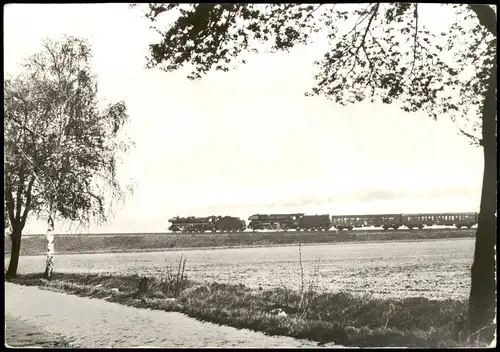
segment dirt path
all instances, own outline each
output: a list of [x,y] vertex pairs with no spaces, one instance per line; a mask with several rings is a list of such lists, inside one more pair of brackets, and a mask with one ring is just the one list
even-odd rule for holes
[[90,299],[9,283],[5,283],[5,302],[6,324],[11,325],[5,330],[10,331],[6,336],[6,343],[12,346],[28,345],[34,342],[18,338],[25,332],[42,336],[41,340],[47,346],[52,338],[52,342],[64,339],[72,347],[166,347],[316,347],[315,342],[284,337],[273,337],[244,329],[240,330],[230,327],[201,322],[179,313],[139,309],[97,299]]
[[62,336],[48,333],[43,329],[18,318],[15,318],[7,314],[5,316],[5,341],[8,345],[8,347],[39,347],[44,348],[55,347],[59,348],[64,347],[69,347]]

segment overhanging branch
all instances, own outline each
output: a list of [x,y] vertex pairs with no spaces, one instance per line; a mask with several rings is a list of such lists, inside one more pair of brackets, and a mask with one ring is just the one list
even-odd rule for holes
[[483,4],[470,4],[469,7],[476,15],[478,19],[480,24],[485,27],[488,31],[496,37],[497,33],[496,24],[496,15],[493,9],[489,5]]

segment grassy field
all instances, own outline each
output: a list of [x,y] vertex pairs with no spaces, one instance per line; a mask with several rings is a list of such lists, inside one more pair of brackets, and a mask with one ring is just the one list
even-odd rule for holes
[[[192,235],[158,234],[74,235],[56,235],[55,246],[58,253],[126,252],[137,251],[148,251],[190,248],[263,246],[295,244],[301,243],[305,244],[382,241],[399,241],[474,237],[475,230],[440,229],[440,230],[391,231],[385,232],[372,231],[354,232],[350,233],[322,232],[252,233],[252,232],[228,234],[218,233],[211,233]],[[46,253],[46,244],[44,236],[26,236],[22,238],[21,255],[37,255]],[[4,254],[9,254],[11,250],[10,237],[4,236]]]
[[[346,242],[328,245],[288,246],[252,248],[175,251],[156,252],[73,254],[56,256],[56,273],[52,281],[43,280],[40,273],[44,267],[44,256],[26,256],[20,258],[20,276],[12,282],[88,297],[93,297],[140,308],[180,312],[199,320],[262,332],[269,335],[279,335],[312,340],[320,343],[362,347],[470,347],[487,346],[477,340],[468,340],[465,322],[474,242],[472,238],[408,242]],[[144,276],[149,278],[149,290],[145,293],[138,292],[139,282]],[[188,259],[186,267],[179,265],[178,258]]]
[[[332,292],[345,291],[354,294],[369,293],[376,297],[385,298],[397,298],[424,297],[430,299],[466,299],[470,289],[470,267],[472,263],[474,248],[474,240],[470,238],[409,242],[357,242],[330,244],[302,245],[300,251],[298,245],[266,247],[225,248],[201,249],[154,252],[102,253],[74,254],[55,254],[55,272],[78,273],[99,273],[113,275],[129,276],[134,274],[159,277],[163,274],[165,267],[177,261],[181,255],[188,258],[187,272],[193,280],[209,284],[213,281],[240,284],[253,288],[274,289],[284,286],[299,287],[301,283],[300,270],[308,281],[314,275],[316,290]],[[37,256],[21,256],[19,264],[19,273],[35,273],[43,270],[45,266],[45,255]],[[10,258],[5,255],[5,266]],[[302,257],[302,268],[298,263]]]

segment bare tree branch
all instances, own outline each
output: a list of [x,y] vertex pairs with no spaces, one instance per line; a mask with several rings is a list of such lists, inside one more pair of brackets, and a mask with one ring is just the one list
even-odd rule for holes
[[35,169],[37,169],[43,173],[43,170],[31,160],[19,145],[8,135],[6,135],[9,140],[13,143],[20,152],[26,161],[34,167],[33,171],[35,176],[38,177]]
[[16,223],[15,212],[14,214],[15,205],[14,200],[12,194],[12,186],[8,176],[5,176],[5,194],[6,198],[5,198],[9,216],[9,219],[11,224],[15,224]]
[[311,16],[312,18],[313,13],[318,10],[321,6],[326,5],[323,3],[321,3],[308,14],[307,15],[304,19],[302,23],[303,25]]
[[409,76],[410,78],[413,74],[413,73],[415,66],[416,58],[416,54],[418,39],[417,41],[418,35],[418,4],[416,3],[415,2],[414,6],[415,30],[414,36],[413,37],[414,41],[413,50],[413,60],[411,70]]
[[21,197],[23,192],[23,188],[25,187],[25,182],[24,184],[25,178],[25,173],[21,172],[19,176],[20,178],[18,184],[16,195],[16,211],[15,215],[16,219],[20,219],[21,215],[21,209],[22,201]]
[[16,119],[12,117],[8,117],[8,120],[12,121],[22,128],[34,135],[35,135],[45,141],[46,139],[44,136],[28,127],[24,124],[21,123]]
[[371,15],[362,37],[360,45],[355,50],[354,54],[351,54],[351,57],[354,57],[354,61],[352,67],[344,77],[343,79],[346,80],[348,76],[349,76],[356,66],[356,65],[359,61],[358,57],[358,53],[362,47],[364,51],[365,50],[365,46],[364,48],[366,38],[372,23],[378,12],[379,7],[379,3],[375,4]]
[[31,205],[32,199],[32,191],[33,185],[37,177],[33,176],[29,182],[28,187],[26,193],[26,202],[24,206],[24,211],[21,218],[21,227],[24,228]]

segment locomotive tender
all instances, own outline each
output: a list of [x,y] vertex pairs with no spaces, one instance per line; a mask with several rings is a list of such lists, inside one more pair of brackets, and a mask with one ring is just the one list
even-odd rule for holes
[[[454,226],[459,229],[463,227],[470,228],[478,223],[478,213],[470,212],[462,213],[429,213],[407,214],[382,214],[360,215],[335,215],[331,216],[327,214],[317,215],[307,215],[303,213],[283,214],[255,214],[249,217],[248,229],[253,231],[262,230],[273,230],[286,231],[292,229],[298,231],[327,231],[333,228],[339,231],[360,228],[371,227],[396,230],[403,226],[411,230],[415,228],[422,229],[427,226]],[[186,218],[176,217],[169,219],[172,224],[168,229],[173,232],[192,233],[202,233],[207,231],[216,232],[241,232],[247,229],[245,221],[237,217],[223,216],[195,217],[191,216]]]

